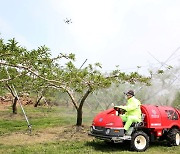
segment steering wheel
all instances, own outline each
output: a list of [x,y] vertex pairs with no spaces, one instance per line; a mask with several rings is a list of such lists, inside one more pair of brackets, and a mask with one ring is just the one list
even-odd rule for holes
[[117,112],[118,110],[118,116],[119,114],[123,114],[127,111],[121,108],[115,107],[114,108]]

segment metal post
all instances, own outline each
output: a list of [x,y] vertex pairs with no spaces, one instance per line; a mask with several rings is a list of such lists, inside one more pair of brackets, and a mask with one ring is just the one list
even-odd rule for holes
[[79,69],[81,69],[86,62],[88,60],[86,59],[83,63]]
[[[20,101],[19,102],[19,97],[15,88],[13,84],[12,85],[13,91],[15,95],[17,98],[19,104],[21,108],[24,115],[26,121],[28,125],[29,131],[31,133],[32,128],[30,123],[28,119],[24,109]],[[6,67],[5,67],[8,77],[9,79],[10,77],[9,72],[8,71]]]

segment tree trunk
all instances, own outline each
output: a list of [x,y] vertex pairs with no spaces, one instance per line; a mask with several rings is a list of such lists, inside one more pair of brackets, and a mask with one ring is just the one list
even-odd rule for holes
[[82,98],[80,102],[80,104],[78,108],[77,109],[77,121],[76,125],[78,126],[82,126],[82,109],[85,101],[88,96],[91,92],[92,88],[91,90],[91,86],[86,92]]
[[78,108],[77,111],[77,121],[76,125],[78,126],[82,126],[82,108]]
[[13,112],[13,114],[17,114],[17,104],[18,98],[16,97],[14,97],[12,108]]
[[39,98],[34,105],[34,107],[37,107],[43,96],[40,96]]

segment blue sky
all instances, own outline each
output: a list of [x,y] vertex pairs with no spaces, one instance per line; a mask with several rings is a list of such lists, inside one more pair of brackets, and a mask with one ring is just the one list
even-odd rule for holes
[[[180,57],[180,50],[175,51],[180,45],[180,0],[0,0],[0,29],[1,37],[6,40],[15,37],[18,42],[29,49],[36,49],[38,46],[45,45],[50,48],[53,56],[57,56],[59,52],[68,53],[75,53],[77,58],[77,65],[80,66],[87,58],[88,60],[86,64],[91,63],[99,62],[102,64],[104,71],[109,71],[114,69],[117,64],[124,71],[135,71],[137,70],[136,66],[145,66],[140,69],[141,72],[147,72],[147,69],[152,66],[160,67],[160,65],[152,56],[152,55],[161,62],[164,62],[172,53],[173,55],[167,62],[168,65],[178,65]],[[68,24],[63,21],[67,18],[71,19],[72,23]]]

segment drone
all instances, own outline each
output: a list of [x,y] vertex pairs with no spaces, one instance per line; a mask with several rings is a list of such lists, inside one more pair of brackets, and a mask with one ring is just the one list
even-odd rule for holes
[[72,23],[71,19],[66,18],[64,21],[66,24],[71,24]]

